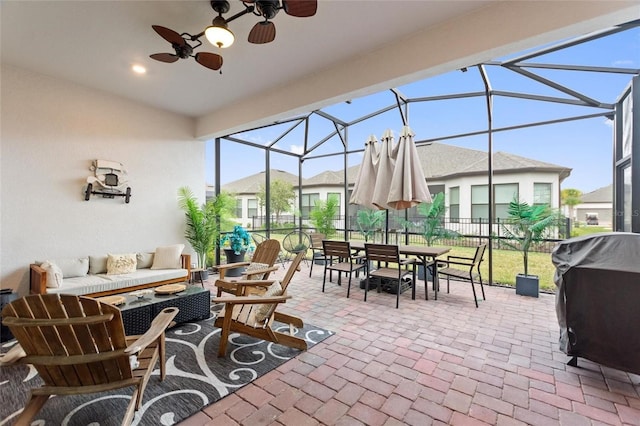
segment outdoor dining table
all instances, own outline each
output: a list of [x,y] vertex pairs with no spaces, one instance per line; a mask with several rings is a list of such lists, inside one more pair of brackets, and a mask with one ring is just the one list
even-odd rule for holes
[[[398,244],[399,252],[400,254],[414,256],[422,263],[425,269],[425,282],[426,280],[426,272],[431,262],[433,265],[433,287],[435,294],[435,300],[437,300],[438,282],[438,278],[436,258],[451,251],[451,247],[440,247],[416,245],[410,245]],[[351,249],[361,251],[365,249],[365,242],[361,241],[351,241],[350,244]]]

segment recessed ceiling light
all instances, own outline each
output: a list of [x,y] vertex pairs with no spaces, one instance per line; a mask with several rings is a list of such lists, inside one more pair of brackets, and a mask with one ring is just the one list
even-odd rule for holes
[[140,65],[133,65],[132,68],[133,71],[138,74],[145,74],[146,72],[146,68]]

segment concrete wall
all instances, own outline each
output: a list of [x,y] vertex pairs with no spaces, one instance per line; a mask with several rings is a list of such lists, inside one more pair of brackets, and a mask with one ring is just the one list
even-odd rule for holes
[[[28,291],[28,264],[36,260],[86,255],[151,250],[160,245],[184,242],[184,217],[177,205],[177,190],[179,186],[189,185],[203,201],[205,192],[204,143],[194,138],[195,123],[193,119],[162,111],[64,81],[3,65],[1,69],[1,96],[0,239],[0,281],[2,288],[13,288],[25,295]],[[83,193],[91,162],[96,159],[119,161],[125,165],[133,194],[130,204],[125,204],[123,198],[105,199],[95,195],[87,203]]]

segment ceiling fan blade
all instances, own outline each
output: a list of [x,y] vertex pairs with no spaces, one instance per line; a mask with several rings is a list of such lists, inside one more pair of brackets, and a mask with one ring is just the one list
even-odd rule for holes
[[176,62],[179,58],[177,55],[168,53],[156,53],[158,54],[154,54],[150,55],[151,58],[159,61],[167,63],[171,63]]
[[317,10],[317,0],[283,0],[283,5],[285,12],[289,15],[297,17],[310,17],[315,15]]
[[174,31],[165,27],[157,25],[152,25],[152,27],[159,35],[172,44],[176,44],[182,46],[186,44],[186,42],[181,35]]
[[205,52],[200,52],[195,55],[195,60],[200,64],[204,66],[213,70],[219,70],[223,64],[223,60],[222,56],[213,53]]
[[274,40],[276,35],[276,30],[275,26],[272,22],[268,21],[261,21],[254,25],[248,36],[248,42],[256,44],[263,44],[268,43]]

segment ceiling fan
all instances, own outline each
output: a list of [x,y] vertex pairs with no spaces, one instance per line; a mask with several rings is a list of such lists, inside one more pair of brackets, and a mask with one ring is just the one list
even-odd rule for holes
[[210,43],[220,48],[225,48],[231,45],[236,37],[228,28],[228,23],[244,15],[251,14],[264,18],[255,24],[248,35],[248,42],[256,44],[264,44],[274,41],[276,34],[276,28],[272,20],[280,10],[284,10],[286,14],[296,17],[309,17],[315,15],[317,10],[317,0],[241,0],[245,9],[225,19],[222,14],[228,13],[230,9],[229,0],[210,0],[211,8],[218,14],[213,20],[212,24],[199,33],[194,35],[185,32],[180,34],[168,28],[158,25],[151,26],[158,34],[172,45],[175,53],[157,53],[149,56],[153,59],[167,63],[172,63],[178,60],[193,57],[200,64],[213,70],[218,70],[222,67],[223,59],[219,54],[207,52],[199,52],[194,55],[193,50],[202,45],[201,37],[205,36]]

